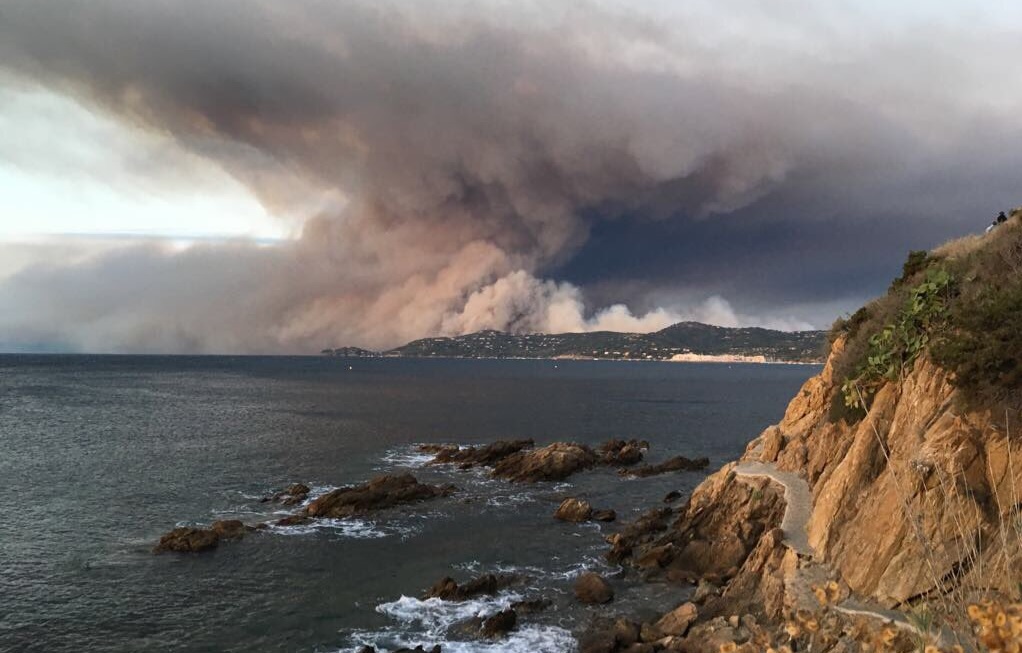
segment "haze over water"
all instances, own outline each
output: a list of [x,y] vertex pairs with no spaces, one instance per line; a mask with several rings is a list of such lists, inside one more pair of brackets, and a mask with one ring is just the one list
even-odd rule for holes
[[[611,571],[602,561],[604,538],[616,525],[566,525],[550,518],[560,497],[579,494],[627,520],[671,490],[691,491],[703,474],[675,474],[623,481],[610,469],[577,474],[566,483],[518,486],[445,467],[423,467],[414,445],[423,442],[484,443],[503,438],[534,437],[538,444],[567,440],[595,443],[614,437],[647,439],[650,462],[676,455],[711,457],[711,469],[741,453],[747,441],[781,416],[786,403],[815,366],[668,364],[570,361],[344,360],[327,358],[0,356],[0,651],[337,651],[369,643],[391,650],[400,644],[443,643],[445,651],[563,651],[590,613],[570,599],[570,579],[585,567]],[[258,533],[200,556],[151,555],[153,541],[176,524],[236,518],[252,523],[277,517],[259,498],[294,481],[306,482],[317,490],[363,481],[379,473],[410,470],[423,482],[454,482],[461,490],[453,497],[352,521]],[[442,641],[446,625],[473,613],[492,611],[516,597],[553,599],[553,609],[521,618],[517,632],[502,644]],[[517,570],[530,578],[526,584],[494,599],[462,606],[414,600],[444,574],[460,579],[502,570]],[[645,602],[681,590],[664,586],[638,586],[620,578],[614,610],[642,610]]]

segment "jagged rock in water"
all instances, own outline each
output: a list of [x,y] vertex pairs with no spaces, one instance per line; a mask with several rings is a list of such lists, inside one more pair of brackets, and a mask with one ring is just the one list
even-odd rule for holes
[[616,520],[616,512],[611,509],[603,509],[601,510],[594,510],[591,516],[592,520],[603,522],[612,522]]
[[445,577],[432,586],[424,595],[423,599],[434,598],[453,601],[462,601],[482,595],[492,595],[521,581],[521,576],[507,574],[486,574],[460,585],[450,577]]
[[295,505],[305,500],[312,489],[307,485],[300,483],[292,483],[285,489],[261,500],[263,502],[278,502],[284,505]]
[[600,464],[616,466],[627,466],[639,463],[643,457],[643,451],[649,448],[648,442],[632,439],[627,441],[616,439],[612,439],[597,447],[596,452],[600,460]]
[[676,456],[658,464],[650,465],[646,464],[632,469],[623,469],[618,472],[625,476],[646,477],[669,472],[686,471],[701,471],[706,469],[709,465],[709,459],[704,457],[696,459],[692,459],[682,456]]
[[154,554],[169,551],[188,553],[200,552],[215,548],[219,544],[220,536],[210,529],[205,529],[189,527],[178,527],[163,535],[153,549]]
[[456,489],[451,485],[437,486],[420,483],[410,474],[379,476],[362,485],[337,489],[319,497],[309,504],[304,511],[307,516],[318,518],[347,518],[399,505],[448,496]]
[[667,530],[669,518],[672,514],[672,509],[668,507],[651,509],[642,515],[635,521],[625,527],[621,532],[612,535],[607,539],[612,544],[612,548],[607,555],[608,560],[615,563],[621,562],[631,555],[635,546],[654,540],[657,533]]
[[247,526],[239,520],[217,520],[211,525],[210,529],[222,539],[235,539],[240,538],[254,529]]
[[574,443],[556,443],[531,451],[521,451],[500,460],[494,467],[493,476],[514,482],[558,481],[563,480],[575,473],[593,467],[597,461],[597,456],[593,450],[587,446]]
[[588,521],[593,514],[592,506],[585,500],[574,498],[568,498],[563,501],[555,512],[554,517],[559,520],[578,523]]
[[614,596],[613,588],[610,585],[602,576],[594,572],[586,572],[579,576],[574,585],[574,594],[579,602],[587,604],[601,604],[606,603],[612,600]]
[[210,550],[217,547],[221,540],[238,539],[254,529],[247,526],[238,520],[220,520],[215,522],[208,528],[184,527],[176,528],[163,535],[160,540],[153,548],[153,553],[160,553],[169,551],[185,553],[194,553]]
[[425,453],[432,453],[436,455],[430,464],[456,464],[464,468],[483,466],[491,467],[508,456],[533,447],[535,442],[529,438],[524,440],[498,441],[480,447],[460,447],[452,445],[423,445],[418,448]]
[[480,632],[483,637],[494,639],[503,637],[514,628],[517,622],[517,613],[512,609],[506,609],[491,616],[483,620]]

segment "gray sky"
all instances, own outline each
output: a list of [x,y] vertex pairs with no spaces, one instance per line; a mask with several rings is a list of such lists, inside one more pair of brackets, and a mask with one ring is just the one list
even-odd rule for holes
[[884,289],[908,251],[982,229],[998,211],[1022,203],[1020,189],[1022,15],[1008,3],[610,2],[416,2],[262,1],[0,0],[0,349],[168,352],[307,352],[334,345],[392,346],[412,338],[493,328],[521,331],[651,330],[681,319],[790,328],[821,327]]

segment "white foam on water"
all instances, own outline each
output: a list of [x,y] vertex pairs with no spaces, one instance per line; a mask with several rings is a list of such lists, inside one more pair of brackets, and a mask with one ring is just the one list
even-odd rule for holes
[[514,507],[528,503],[536,502],[537,498],[534,494],[523,492],[493,496],[486,499],[486,505],[492,507]]
[[376,610],[400,623],[400,628],[387,628],[377,631],[362,631],[351,634],[355,646],[341,651],[357,652],[361,646],[370,645],[382,652],[421,644],[427,649],[438,642],[445,653],[567,653],[576,650],[576,642],[569,630],[554,626],[533,624],[519,626],[503,639],[496,641],[446,641],[445,635],[449,628],[463,621],[476,617],[486,617],[509,607],[514,602],[523,598],[515,592],[503,592],[495,596],[463,601],[446,601],[436,598],[424,599],[402,596],[398,600],[378,605]]
[[335,653],[357,653],[364,645],[373,646],[380,653],[385,653],[401,648],[412,648],[421,644],[427,651],[435,644],[440,643],[443,653],[573,653],[578,649],[575,639],[568,630],[554,626],[528,625],[520,627],[508,634],[506,638],[498,641],[460,641],[434,640],[408,633],[399,633],[392,629],[373,632],[364,631],[354,632],[351,638],[354,643],[353,647],[340,649]]
[[416,443],[409,446],[402,447],[388,450],[382,457],[382,461],[385,465],[375,467],[377,470],[394,466],[408,468],[423,468],[435,458],[435,454],[419,451],[420,444]]
[[393,533],[373,522],[355,519],[317,519],[305,524],[282,526],[271,524],[268,529],[271,533],[288,536],[305,535],[315,534],[324,530],[343,538],[360,539],[376,539],[386,537]]
[[[609,565],[599,556],[587,556],[581,560],[559,568],[553,567],[545,569],[533,566],[526,566],[499,564],[494,567],[495,573],[513,574],[537,578],[544,578],[562,581],[569,581],[574,579],[586,572],[595,570],[604,573],[613,572],[621,568]],[[556,558],[551,560],[551,563],[555,562]]]
[[394,601],[377,606],[376,611],[407,625],[419,625],[430,635],[438,638],[443,636],[450,627],[457,623],[473,617],[486,617],[508,608],[515,601],[522,600],[522,596],[514,592],[502,592],[493,596],[486,596],[464,601],[445,601],[438,598],[420,599],[404,596]]

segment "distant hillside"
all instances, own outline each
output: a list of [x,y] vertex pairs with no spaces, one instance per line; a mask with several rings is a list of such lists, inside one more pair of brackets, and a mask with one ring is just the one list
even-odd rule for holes
[[774,362],[818,362],[822,360],[826,341],[826,331],[785,332],[759,328],[725,328],[693,322],[682,322],[650,334],[605,332],[550,334],[511,334],[489,330],[456,337],[441,337],[420,339],[388,351],[376,354],[355,348],[327,349],[322,353],[343,356],[436,357],[475,358],[568,358],[638,360],[668,360],[675,356],[690,354],[706,356],[754,358]]

